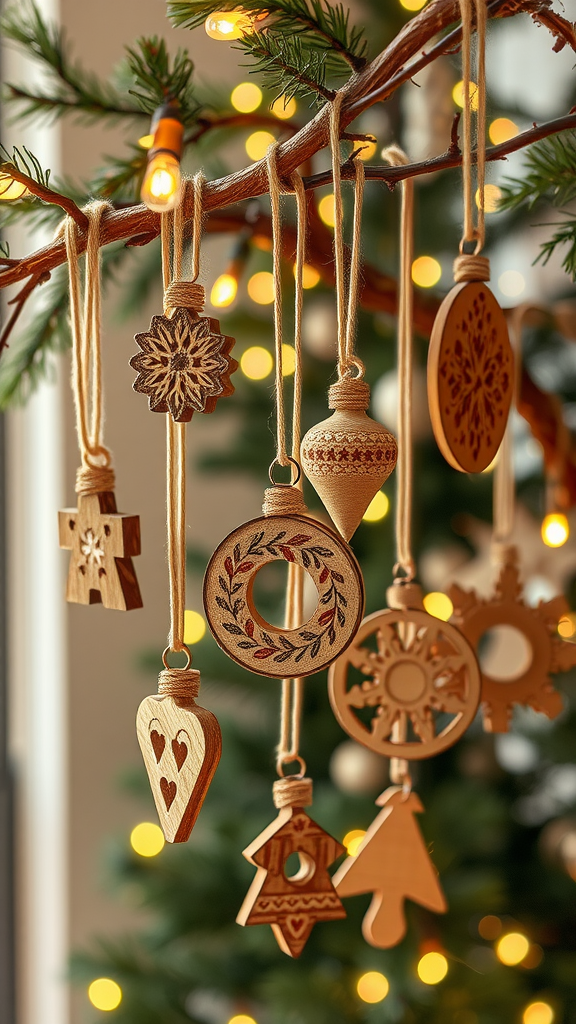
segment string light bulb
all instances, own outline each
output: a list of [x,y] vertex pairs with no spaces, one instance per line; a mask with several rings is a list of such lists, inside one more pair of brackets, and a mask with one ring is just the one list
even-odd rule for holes
[[217,278],[212,287],[210,295],[210,301],[213,306],[220,308],[229,306],[233,302],[237,295],[238,283],[235,277],[228,273],[223,273]]
[[568,521],[566,515],[560,512],[554,512],[546,515],[542,523],[541,530],[542,539],[547,546],[553,548],[561,547],[568,540],[570,531]]
[[29,194],[26,184],[16,181],[10,174],[0,174],[0,201],[13,201],[22,198]]
[[180,162],[183,150],[183,135],[184,129],[178,105],[173,101],[158,107],[153,116],[151,127],[151,133],[154,137],[152,145],[149,150],[147,167],[141,189],[141,198],[150,210],[160,213],[168,212],[177,205],[181,188],[181,179]]
[[253,28],[253,20],[248,13],[242,10],[235,11],[217,11],[207,17],[205,23],[205,31],[209,37],[218,41],[232,41],[240,38],[245,34],[251,32]]

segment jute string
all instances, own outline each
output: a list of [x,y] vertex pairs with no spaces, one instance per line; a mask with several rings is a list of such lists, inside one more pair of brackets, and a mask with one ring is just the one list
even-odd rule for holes
[[111,467],[111,452],[103,445],[103,401],[101,347],[101,271],[100,224],[104,210],[111,208],[107,202],[95,201],[87,205],[83,211],[88,219],[88,225],[83,296],[81,289],[77,236],[78,228],[73,218],[67,217],[63,226],[68,261],[72,339],[72,384],[75,406],[77,435],[81,458],[81,466],[77,473],[76,489],[80,494],[114,490],[114,473]]
[[193,669],[172,669],[168,668],[163,670],[159,675],[158,686],[158,692],[163,695],[171,696],[178,700],[189,702],[194,700],[198,696],[200,687],[200,671]]
[[309,806],[312,802],[312,780],[308,778],[297,778],[293,776],[276,780],[273,784],[273,797],[274,803],[277,809],[281,809],[288,806],[295,807],[300,807]]
[[[462,51],[463,107],[462,121],[463,127],[462,153],[464,216],[463,233],[460,245],[461,260],[456,261],[455,274],[462,274],[468,260],[465,254],[465,244],[475,243],[472,259],[480,254],[485,242],[486,90],[486,73],[485,62],[487,17],[486,0],[459,0],[462,23]],[[475,213],[473,170],[472,111],[474,98],[471,94],[472,34],[473,4],[476,12],[477,44],[477,147],[476,154],[478,199],[476,225],[474,221]],[[490,275],[486,276],[470,277],[457,277],[456,280],[488,280]],[[477,274],[486,275],[486,263],[476,264]],[[469,263],[468,273],[473,274],[472,264]]]
[[[413,334],[413,289],[411,273],[413,257],[414,187],[412,178],[402,181],[400,232],[400,258],[398,332],[398,443],[396,533],[397,563],[394,568],[394,576],[401,575],[410,581],[415,577],[415,567],[411,546],[411,530],[413,471],[412,425]],[[409,163],[408,157],[397,145],[388,148],[382,155],[384,160],[395,166]]]

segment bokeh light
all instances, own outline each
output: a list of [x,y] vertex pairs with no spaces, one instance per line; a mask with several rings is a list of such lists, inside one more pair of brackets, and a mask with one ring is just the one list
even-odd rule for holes
[[417,967],[417,972],[421,981],[428,985],[435,985],[441,982],[446,976],[448,972],[448,959],[442,954],[434,950],[423,955],[419,961]]
[[202,614],[194,610],[187,609],[184,613],[184,644],[194,644],[200,641],[204,636],[206,632],[206,622]]
[[388,994],[390,986],[388,980],[381,972],[371,971],[362,975],[358,981],[357,986],[357,991],[358,995],[364,1002],[373,1004],[382,1001]]
[[563,513],[549,513],[544,519],[542,523],[541,530],[542,539],[547,546],[554,548],[561,547],[567,540],[569,536],[569,526],[567,518]]
[[435,258],[428,256],[420,256],[413,261],[411,272],[413,281],[416,285],[426,288],[432,287],[438,283],[442,274],[442,269],[440,263]]
[[534,1001],[527,1005],[523,1013],[522,1020],[524,1024],[553,1024],[555,1016],[552,1007],[547,1003],[543,1001]]
[[501,144],[513,138],[519,134],[519,127],[509,118],[502,117],[496,119],[490,123],[488,130],[490,141],[495,145]]
[[234,300],[237,294],[238,284],[236,278],[229,274],[224,273],[217,278],[211,290],[210,297],[210,301],[212,305],[219,308],[229,306]]
[[271,144],[275,142],[275,138],[270,132],[263,130],[258,130],[250,135],[245,142],[245,149],[248,156],[251,160],[256,161],[264,158]]
[[335,221],[335,212],[334,193],[323,196],[318,205],[318,212],[321,220],[329,227],[334,227]]
[[88,991],[88,997],[93,1006],[98,1009],[104,1011],[111,1011],[115,1009],[119,1006],[122,999],[122,989],[114,980],[107,978],[95,979],[89,986]]
[[257,1024],[256,1020],[252,1017],[243,1013],[238,1015],[234,1015],[228,1022],[228,1024]]
[[133,849],[139,856],[146,857],[153,857],[158,855],[162,850],[165,844],[165,839],[162,830],[157,824],[149,822],[142,822],[133,828],[130,835],[130,843]]
[[[491,184],[486,184],[484,191],[484,209],[486,213],[491,213],[498,212],[499,206],[499,202],[502,197],[502,191],[497,185]],[[480,208],[480,191],[477,190],[475,196],[476,207]]]
[[269,376],[272,371],[274,363],[271,353],[266,349],[260,346],[252,346],[244,351],[240,359],[240,367],[245,376],[252,380],[261,380]]
[[382,520],[388,512],[390,504],[387,495],[382,491],[378,491],[368,506],[363,516],[363,521],[372,523]]
[[[312,289],[320,282],[320,273],[314,267],[309,264],[304,263],[302,273],[302,284],[304,289]],[[295,263],[293,268],[294,274],[296,277],[297,267]]]
[[401,6],[405,9],[409,11],[418,11],[422,9],[426,4],[427,0],[399,0]]
[[498,285],[502,293],[509,297],[516,297],[524,292],[526,285],[525,279],[519,271],[509,270],[501,274],[498,280]]
[[355,856],[366,834],[365,830],[355,829],[348,832],[344,837],[342,841],[346,849],[349,856]]
[[251,276],[247,285],[248,296],[256,303],[262,305],[267,305],[274,302],[274,282],[273,273],[266,271],[260,271]]
[[263,96],[262,90],[254,82],[243,82],[236,86],[232,91],[230,99],[233,108],[242,113],[249,113],[255,111],[261,104]]
[[13,201],[24,197],[28,192],[27,186],[23,183],[17,181],[8,174],[0,174],[0,201]]
[[423,599],[424,607],[427,613],[443,621],[448,621],[453,613],[453,604],[448,595],[441,592],[429,592]]
[[501,937],[496,945],[496,954],[499,960],[504,964],[508,966],[515,966],[521,963],[528,953],[530,946],[529,940],[524,934],[517,932],[510,932]]
[[[464,87],[463,81],[461,79],[454,87],[452,91],[452,96],[456,105],[463,109],[465,100]],[[469,94],[471,102],[471,107],[474,111],[478,110],[478,88],[475,82],[469,82]]]
[[576,615],[571,614],[569,615],[565,615],[560,618],[557,628],[559,635],[565,638],[572,638],[576,633]]
[[282,120],[287,120],[293,117],[297,110],[297,105],[296,101],[293,97],[288,100],[286,100],[285,96],[280,96],[273,102],[271,109],[273,114],[278,118]]
[[495,915],[485,915],[480,921],[478,925],[478,933],[484,940],[492,941],[498,938],[502,931],[503,926],[500,918]]

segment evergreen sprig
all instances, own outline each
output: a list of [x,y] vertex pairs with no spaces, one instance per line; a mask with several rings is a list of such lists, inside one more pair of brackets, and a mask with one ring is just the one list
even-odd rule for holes
[[126,47],[126,66],[136,82],[136,87],[129,90],[145,113],[152,114],[156,107],[168,100],[178,100],[184,123],[188,125],[195,121],[200,108],[194,97],[192,81],[194,69],[194,65],[185,49],[179,49],[171,60],[164,40],[156,36],[149,38],[139,38],[134,48]]
[[280,35],[275,37],[272,33],[255,32],[242,40],[240,48],[249,53],[253,59],[252,70],[261,74],[264,86],[289,99],[294,96],[304,98],[312,94],[327,100],[331,99],[334,94],[327,86],[327,73],[333,63],[327,58],[327,54],[317,49],[306,47],[299,36]]
[[[50,176],[50,169],[44,170],[39,160],[26,146],[18,147],[14,146],[11,153],[0,142],[0,174],[10,175],[13,170],[19,171],[48,188]],[[2,187],[0,183],[0,196],[2,193]]]

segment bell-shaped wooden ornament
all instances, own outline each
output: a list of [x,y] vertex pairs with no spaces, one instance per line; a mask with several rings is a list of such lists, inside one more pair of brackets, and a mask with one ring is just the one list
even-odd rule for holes
[[302,441],[301,461],[305,474],[316,490],[340,533],[347,541],[352,537],[372,499],[395,467],[397,459],[397,444],[393,435],[366,414],[370,399],[370,389],[365,381],[355,378],[344,378],[329,388],[329,407],[335,410],[331,416],[309,430]]

